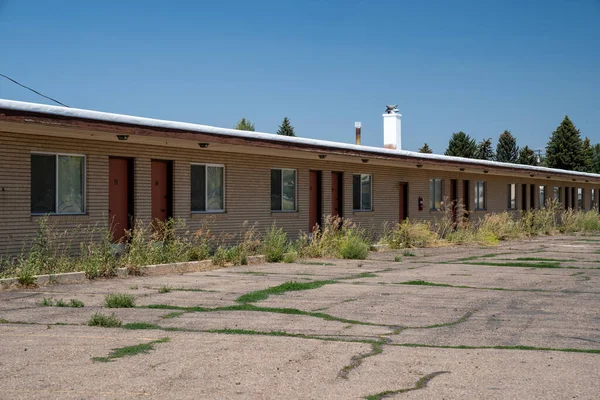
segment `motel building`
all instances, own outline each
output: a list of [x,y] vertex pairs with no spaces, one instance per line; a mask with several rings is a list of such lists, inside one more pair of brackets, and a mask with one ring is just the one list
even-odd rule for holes
[[547,199],[558,199],[564,207],[585,210],[598,209],[599,175],[595,174],[413,152],[401,150],[401,116],[395,108],[389,108],[383,116],[384,149],[360,145],[360,123],[356,124],[356,144],[350,144],[231,129],[0,99],[0,256],[18,255],[28,241],[35,236],[40,219],[46,216],[55,227],[68,231],[77,227],[113,224],[114,241],[121,239],[134,220],[148,221],[178,218],[185,221],[191,230],[199,229],[206,218],[212,218],[215,233],[238,233],[244,221],[257,222],[262,230],[275,223],[294,238],[301,231],[309,231],[328,214],[350,218],[365,227],[381,227],[384,222],[395,223],[408,218],[415,220],[434,220],[443,214],[444,201],[461,202],[472,219],[493,212],[515,212],[543,207]]

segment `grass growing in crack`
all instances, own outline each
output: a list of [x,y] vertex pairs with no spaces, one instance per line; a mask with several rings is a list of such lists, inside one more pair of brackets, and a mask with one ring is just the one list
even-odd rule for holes
[[561,267],[560,262],[520,262],[514,261],[516,262],[468,262],[464,264],[473,265],[492,266],[511,267],[536,268],[576,268],[574,267]]
[[135,300],[133,296],[128,294],[122,293],[111,293],[105,296],[105,303],[106,307],[111,308],[131,308],[135,307]]
[[453,326],[465,322],[473,315],[473,311],[468,311],[468,312],[458,319],[454,321],[449,322],[430,325],[419,327],[407,327],[407,329],[430,329],[444,327]]
[[324,280],[323,281],[301,282],[290,281],[274,287],[247,293],[237,298],[236,301],[240,303],[252,303],[267,299],[271,294],[282,294],[286,292],[307,290],[319,288],[325,285],[337,283],[335,280]]
[[68,307],[77,308],[79,308],[84,307],[84,303],[81,301],[77,299],[72,299],[67,302],[62,299],[62,298],[55,301],[51,298],[45,298],[45,296],[40,304],[42,306]]
[[442,375],[440,374],[451,373],[448,371],[438,371],[433,373],[426,375],[420,378],[413,387],[403,389],[386,391],[371,395],[365,397],[366,400],[380,400],[394,395],[422,389],[425,388],[430,381],[437,376]]
[[161,327],[155,324],[143,322],[134,322],[132,323],[128,323],[121,326],[121,328],[131,330],[136,330],[155,329],[162,329]]
[[458,345],[454,346],[448,345],[436,345],[413,343],[392,343],[390,346],[423,348],[443,348],[452,349],[475,350],[480,349],[484,350],[488,349],[503,350],[512,350],[535,351],[547,351],[568,352],[577,353],[600,354],[600,349],[587,349],[565,348],[555,348],[545,347],[525,346],[521,345],[515,346],[476,346]]
[[400,256],[395,256],[394,261],[395,262],[402,262],[402,257]]
[[345,277],[335,278],[338,280],[349,280],[362,278],[366,278],[377,277],[377,275],[375,273],[371,272],[362,272],[362,273],[351,275]]
[[198,307],[189,307],[175,306],[163,304],[157,304],[145,306],[141,308],[171,310],[175,310],[183,312],[211,312],[234,311],[264,312],[293,315],[303,315],[318,318],[329,321],[334,321],[358,325],[377,326],[389,327],[385,324],[380,324],[347,319],[333,316],[325,313],[307,311],[291,308],[280,308],[256,306],[252,304],[245,303],[242,304],[212,308]]
[[95,326],[112,328],[113,327],[120,327],[123,323],[113,314],[109,316],[99,313],[95,313],[88,322],[88,326]]
[[116,359],[141,354],[146,354],[153,350],[155,344],[169,342],[170,338],[166,337],[161,339],[137,345],[118,348],[112,350],[107,357],[94,357],[91,359],[95,362],[110,362]]
[[299,264],[306,265],[326,266],[335,266],[336,264],[328,262],[319,262],[305,261],[301,261],[297,263]]
[[173,289],[169,286],[167,285],[163,285],[159,288],[158,292],[161,293],[170,293],[172,290]]
[[533,257],[520,257],[515,259],[518,261],[536,261],[557,262],[575,262],[579,260],[571,259],[555,259],[551,258]]
[[338,375],[340,378],[347,379],[351,371],[356,368],[360,366],[364,360],[364,359],[375,356],[382,353],[383,349],[382,347],[383,343],[379,342],[376,342],[371,344],[372,347],[370,352],[366,353],[362,353],[352,357],[350,363],[342,368]]
[[160,317],[160,318],[165,319],[171,319],[176,318],[184,314],[184,312],[172,312],[167,314],[166,314]]
[[400,282],[397,284],[406,285],[429,286],[446,287],[453,287],[453,285],[448,284],[434,283],[422,280],[412,280],[410,281]]
[[402,256],[409,257],[416,257],[416,254],[411,251],[407,250],[405,250],[402,252]]

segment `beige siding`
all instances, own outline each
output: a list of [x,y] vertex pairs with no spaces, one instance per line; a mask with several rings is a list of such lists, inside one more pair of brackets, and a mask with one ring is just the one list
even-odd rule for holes
[[[316,159],[287,158],[271,156],[217,152],[212,150],[152,146],[123,142],[116,143],[0,132],[0,146],[2,150],[0,161],[0,255],[17,254],[26,242],[34,236],[40,217],[30,216],[30,154],[35,151],[86,154],[86,215],[74,216],[49,216],[50,223],[63,230],[75,232],[78,225],[108,224],[108,156],[129,157],[134,159],[134,212],[137,219],[149,221],[151,213],[151,197],[150,164],[152,159],[173,161],[173,217],[186,219],[191,230],[199,229],[206,218],[215,218],[214,229],[216,233],[238,233],[244,221],[255,222],[263,229],[275,222],[293,236],[308,229],[309,196],[308,187],[310,170],[322,171],[322,211],[324,216],[331,212],[331,171],[343,171],[343,214],[365,227],[380,227],[384,221],[397,222],[399,214],[399,182],[408,182],[408,215],[411,219],[432,220],[440,216],[442,212],[429,210],[429,178],[442,178],[445,201],[450,198],[450,179],[457,179],[458,197],[463,198],[463,180],[470,180],[469,200],[472,211],[474,207],[475,182],[479,180],[487,183],[486,193],[487,212],[499,212],[507,209],[509,183],[517,183],[517,210],[521,209],[521,184],[536,184],[536,201],[538,185],[547,185],[547,196],[551,199],[554,186],[585,187],[585,208],[589,209],[591,185],[577,182],[558,182],[546,179],[526,179],[446,170],[442,171],[376,165],[369,163],[347,163]],[[213,163],[225,165],[225,212],[214,214],[191,214],[190,209],[190,163]],[[270,212],[270,168],[292,168],[297,170],[297,212]],[[373,211],[352,211],[352,177],[353,173],[372,174],[373,194]],[[423,197],[424,210],[418,211],[418,197]],[[486,211],[473,211],[474,216],[483,216]]]

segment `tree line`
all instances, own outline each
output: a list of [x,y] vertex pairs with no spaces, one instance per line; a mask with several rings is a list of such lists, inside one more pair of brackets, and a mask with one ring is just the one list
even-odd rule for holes
[[[296,136],[295,134],[294,127],[292,126],[288,117],[284,117],[284,118],[277,132],[278,135],[291,136]],[[255,131],[255,127],[253,123],[249,120],[243,117],[236,125],[233,129],[248,131]]]
[[[505,131],[499,136],[495,151],[493,147],[492,139],[488,138],[477,143],[474,138],[463,132],[453,133],[449,141],[448,146],[444,154],[450,156],[487,160],[526,165],[536,165],[567,170],[596,173],[600,173],[600,144],[592,145],[589,138],[582,139],[580,132],[566,115],[561,123],[552,134],[545,148],[545,155],[535,153],[534,149],[526,146],[519,148],[516,139],[509,131]],[[418,151],[422,153],[432,153],[431,147],[426,143]]]

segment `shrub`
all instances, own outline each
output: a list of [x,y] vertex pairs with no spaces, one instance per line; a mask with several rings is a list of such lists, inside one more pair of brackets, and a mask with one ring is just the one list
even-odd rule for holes
[[293,263],[295,262],[297,257],[297,253],[295,251],[291,251],[286,253],[285,254],[283,260],[284,263]]
[[111,293],[105,296],[105,303],[106,307],[111,308],[131,308],[135,307],[135,300],[133,296],[128,294],[122,293]]
[[226,255],[227,260],[235,265],[248,265],[248,257],[245,250],[241,245],[237,245],[227,250]]
[[52,298],[45,298],[45,296],[40,304],[42,306],[53,306],[53,302]]
[[402,257],[400,256],[395,256],[394,261],[397,262],[402,262]]
[[340,256],[345,259],[365,259],[368,255],[370,246],[360,235],[353,233],[347,233],[339,242],[338,247],[338,251]]
[[262,252],[265,256],[267,262],[278,262],[282,261],[288,248],[288,239],[287,235],[282,228],[277,228],[274,223],[264,236],[262,246]]
[[92,326],[109,327],[107,328],[114,327],[120,327],[122,323],[118,318],[117,319],[113,313],[109,316],[99,313],[95,313],[88,322],[88,326]]
[[385,239],[388,245],[393,249],[419,247],[425,247],[433,245],[437,239],[436,234],[431,229],[431,225],[424,222],[414,222],[409,219],[405,219],[402,223],[397,223],[389,232]]
[[23,267],[19,269],[17,277],[17,279],[20,285],[25,286],[34,286],[36,281],[36,279],[31,268],[27,266],[23,266]]
[[228,255],[227,251],[223,247],[219,246],[215,252],[212,259],[213,264],[216,266],[224,267],[226,264],[228,260]]

